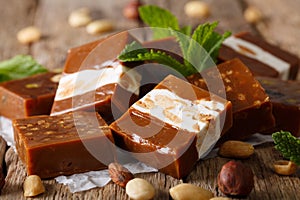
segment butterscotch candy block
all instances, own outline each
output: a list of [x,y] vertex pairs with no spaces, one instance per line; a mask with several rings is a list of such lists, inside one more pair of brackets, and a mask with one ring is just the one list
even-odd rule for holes
[[[201,88],[208,90],[213,93],[226,98],[229,101],[231,101],[233,109],[233,125],[224,136],[220,139],[220,143],[227,140],[243,140],[255,133],[274,127],[275,123],[274,117],[272,113],[272,104],[269,97],[261,85],[254,77],[250,70],[238,59],[234,59],[223,63],[215,67],[209,68],[199,74],[195,74],[189,77],[188,78],[189,82]],[[220,82],[223,84],[215,84]]]
[[131,152],[136,158],[145,163],[158,169],[162,172],[177,178],[183,177],[189,174],[196,162],[210,150],[223,133],[227,131],[232,125],[232,110],[230,102],[206,91],[196,87],[170,74],[152,90],[141,99],[132,105],[124,115],[110,125],[117,145]]
[[221,61],[227,61],[232,59],[237,58],[241,59],[244,64],[248,67],[255,76],[262,76],[278,78],[285,80],[290,79],[296,79],[299,68],[299,58],[296,56],[288,52],[281,49],[277,46],[271,44],[259,37],[253,35],[248,32],[243,32],[232,36],[226,39],[223,43],[220,49],[218,59]]
[[128,109],[129,105],[136,101],[138,96],[141,77],[138,73],[118,61],[117,58],[126,45],[136,40],[127,32],[123,32],[116,35],[77,47],[70,50],[64,67],[63,74],[58,87],[51,113],[52,116],[78,110],[96,111],[100,113],[102,117],[109,121],[110,121],[117,117]]
[[0,105],[0,115],[4,116],[11,119],[22,118],[35,115],[49,115],[51,110],[59,80],[61,75],[56,73],[48,72],[21,79],[9,81],[4,83],[0,84],[0,98],[1,96]]
[[266,133],[271,134],[275,132],[283,130],[291,132],[295,137],[300,137],[300,81],[296,81],[288,80],[286,81],[273,78],[263,77],[257,77],[257,79],[265,89],[267,94],[270,96],[270,100],[273,106],[273,114],[275,118],[276,125],[275,127],[263,132]]
[[17,119],[13,121],[14,134],[17,152],[20,158],[26,167],[28,175],[37,175],[43,178],[50,178],[62,175],[69,175],[94,170],[106,169],[108,164],[114,160],[113,139],[111,132],[108,126],[98,113],[78,111],[64,114],[59,116],[36,116],[23,119]]

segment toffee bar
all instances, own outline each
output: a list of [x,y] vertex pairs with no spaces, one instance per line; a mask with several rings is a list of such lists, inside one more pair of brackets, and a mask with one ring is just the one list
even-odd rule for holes
[[49,72],[40,74],[29,77],[22,79],[9,81],[4,83],[0,84],[0,95],[1,99],[0,104],[0,115],[4,116],[11,119],[22,118],[35,115],[49,115],[51,110],[59,79],[61,75],[56,73]]
[[264,132],[270,134],[282,130],[291,132],[295,137],[300,137],[300,81],[285,81],[272,78],[262,77],[257,77],[258,80],[265,89],[267,93],[270,97],[270,100],[273,106],[273,114],[275,118],[276,123],[276,127]]
[[14,134],[17,152],[20,158],[26,167],[28,175],[36,174],[43,178],[50,178],[62,175],[69,175],[94,170],[99,170],[107,168],[107,165],[114,160],[113,144],[113,140],[110,129],[98,113],[86,112],[80,112],[69,113],[58,116],[36,116],[23,119],[17,119],[13,121]]
[[[238,59],[235,59],[228,61],[221,64],[216,67],[210,68],[204,71],[199,74],[195,74],[189,77],[188,78],[189,82],[199,87],[207,90],[220,96],[226,96],[227,100],[232,102],[233,110],[233,125],[230,129],[220,140],[220,142],[231,139],[236,140],[243,140],[255,133],[274,127],[275,123],[272,111],[272,105],[268,96],[263,88],[257,80],[253,76],[249,69]],[[224,85],[224,89],[215,83],[221,80]]]
[[299,67],[299,58],[296,56],[288,52],[283,50],[278,47],[267,42],[261,38],[253,35],[247,32],[243,32],[232,36],[226,39],[220,49],[218,59],[223,62],[236,58],[240,58],[255,76],[263,76],[280,78],[284,80],[291,79],[296,79]]
[[[109,121],[111,121],[113,117],[117,117],[128,109],[129,105],[133,103],[136,100],[139,93],[140,75],[132,69],[125,66],[117,60],[117,57],[126,45],[136,40],[127,32],[124,32],[108,37],[102,40],[96,41],[70,50],[66,63],[64,67],[64,72],[59,84],[51,112],[51,115],[57,115],[72,111],[81,110],[91,110],[98,111],[102,117]],[[111,116],[114,109],[116,116]]]
[[176,178],[181,178],[189,174],[196,162],[210,150],[221,136],[232,126],[232,110],[230,102],[206,91],[196,87],[174,76],[169,75],[152,90],[141,99],[132,105],[124,115],[110,125],[117,145],[128,151],[139,160],[158,169],[162,172],[170,175]]

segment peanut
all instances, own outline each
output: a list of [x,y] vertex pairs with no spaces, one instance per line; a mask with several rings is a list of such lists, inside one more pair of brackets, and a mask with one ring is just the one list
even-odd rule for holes
[[253,145],[244,142],[229,140],[231,141],[227,141],[220,146],[218,154],[223,157],[234,158],[240,159],[244,159],[249,157],[254,153],[254,149]]
[[31,176],[27,176],[24,182],[23,186],[24,192],[24,196],[27,197],[31,197],[36,196],[40,194],[45,192],[45,189],[43,184],[39,176],[35,175],[29,175]]
[[90,10],[87,8],[80,8],[82,9],[74,10],[69,16],[68,21],[70,26],[74,27],[78,27],[85,26],[91,22],[92,20],[91,16],[90,15]]
[[258,9],[252,6],[248,7],[244,12],[244,17],[247,22],[252,23],[253,23],[253,24],[258,22],[261,21],[262,17],[261,11]]
[[106,20],[98,20],[91,22],[86,28],[86,30],[88,33],[93,35],[98,34],[105,32],[109,32],[109,31],[113,30],[113,25],[110,21]]
[[131,179],[126,185],[126,193],[131,199],[136,200],[148,200],[153,199],[153,198],[155,194],[155,190],[153,186],[147,181],[145,179],[139,178],[133,178],[135,179]]
[[209,16],[210,14],[210,9],[207,3],[199,1],[188,1],[184,7],[185,14],[189,17],[194,18],[204,18]]
[[225,197],[214,197],[209,200],[231,200],[231,198]]
[[183,184],[180,184],[171,188],[170,188],[169,192],[171,196],[174,200],[191,199],[204,200],[208,200],[214,196],[213,193],[207,190],[192,184],[185,183],[181,183]]
[[274,163],[274,170],[277,174],[284,175],[290,175],[294,174],[297,170],[297,166],[294,162],[290,161],[283,160],[279,160]]
[[41,37],[41,32],[38,28],[33,26],[29,26],[29,27],[24,28],[20,30],[17,34],[17,38],[20,43],[25,44],[29,44],[38,41]]

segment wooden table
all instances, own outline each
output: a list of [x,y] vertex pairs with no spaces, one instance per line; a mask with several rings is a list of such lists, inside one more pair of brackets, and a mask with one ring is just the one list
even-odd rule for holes
[[[129,21],[122,16],[122,9],[130,0],[84,0],[28,0],[24,1],[10,0],[0,0],[0,38],[1,42],[0,49],[0,61],[18,54],[30,54],[49,69],[59,68],[63,66],[68,49],[97,39],[104,35],[92,36],[87,34],[84,28],[73,28],[68,25],[67,19],[70,12],[78,7],[89,7],[92,11],[93,18],[107,18],[115,21],[116,31],[138,27],[138,23],[134,21]],[[234,33],[245,30],[265,37],[269,42],[279,45],[284,49],[300,56],[300,17],[299,10],[300,0],[206,0],[211,6],[211,16],[207,19],[211,21],[218,20],[220,30],[230,30]],[[278,152],[274,149],[273,144],[266,144],[256,147],[255,155],[243,162],[251,167],[255,174],[255,188],[247,199],[299,199],[300,175],[299,169],[295,175],[289,177],[279,176],[272,172],[272,162],[282,158]],[[168,189],[177,184],[184,182],[192,183],[211,190],[218,196],[223,196],[217,187],[216,178],[221,166],[230,159],[218,157],[199,162],[189,176],[181,181],[160,173],[139,174],[138,177],[143,177],[155,185],[156,193],[155,199],[169,199]],[[36,199],[128,199],[123,188],[111,183],[104,187],[74,194],[70,193],[67,187],[56,183],[53,179],[44,181],[46,192]],[[8,148],[5,155],[5,160],[7,172],[6,181],[0,199],[24,199],[22,192],[22,184],[26,175],[24,167],[12,149]],[[190,24],[195,25],[206,20],[191,20],[184,15],[183,7],[187,0],[145,0],[144,3],[155,4],[168,9],[178,16],[181,24]],[[34,24],[42,30],[43,36],[42,40],[31,45],[20,45],[15,37],[19,29]],[[248,5],[252,5],[262,10],[264,20],[256,25],[250,25],[243,19],[243,11]]]

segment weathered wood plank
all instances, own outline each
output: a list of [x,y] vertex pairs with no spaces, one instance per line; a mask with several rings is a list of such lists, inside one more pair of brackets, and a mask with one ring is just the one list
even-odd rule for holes
[[254,6],[261,10],[263,17],[264,18],[262,22],[257,24],[257,28],[266,39],[271,43],[276,44],[280,46],[288,51],[292,52],[300,56],[300,28],[299,30],[300,24],[300,12],[299,14],[300,1],[296,0],[288,0],[284,1],[276,0],[266,0],[262,1],[256,0],[245,0],[249,5]]
[[53,1],[41,0],[38,7],[36,16],[35,25],[40,27],[45,36],[43,40],[33,45],[32,50],[33,54],[39,62],[50,68],[55,68],[62,67],[64,64],[68,49],[100,38],[112,33],[112,32],[99,35],[90,35],[86,32],[85,27],[75,28],[71,27],[68,23],[68,15],[74,10],[83,7],[90,8],[93,19],[110,19],[114,24],[115,28],[115,32],[123,30],[126,28],[134,27],[138,26],[136,22],[125,19],[122,15],[122,8],[125,2],[126,1],[105,1],[97,0],[99,1],[89,0],[85,1],[75,0],[70,0],[58,2],[59,1]]
[[0,48],[0,60],[7,59],[14,56],[18,54],[28,54],[30,46],[28,45],[21,45],[17,40],[16,35],[19,30],[25,27],[33,24],[34,16],[37,4],[35,0],[21,1],[12,0],[10,1],[0,0],[0,25],[1,23],[0,39],[1,43]]
[[186,16],[184,9],[184,5],[190,0],[182,0],[175,3],[171,4],[170,9],[179,19],[181,24],[185,25],[189,24],[194,27],[202,23],[209,22],[218,21],[219,23],[218,29],[221,31],[229,30],[235,33],[242,31],[249,31],[255,33],[255,30],[247,23],[243,17],[242,5],[240,0],[230,0],[232,1],[224,0],[204,0],[208,4],[210,9],[210,13],[211,13],[209,17],[204,19],[192,19]]

